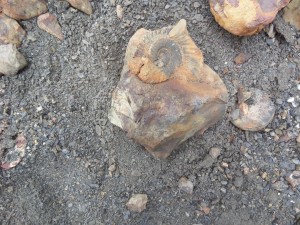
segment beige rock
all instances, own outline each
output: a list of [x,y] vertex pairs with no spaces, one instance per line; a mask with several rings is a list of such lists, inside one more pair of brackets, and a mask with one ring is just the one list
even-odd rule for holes
[[7,44],[9,45],[0,45],[0,74],[9,75],[15,75],[17,74],[19,70],[23,69],[27,64],[26,60],[23,55],[19,52],[15,46],[11,44]]
[[134,194],[127,203],[126,205],[130,211],[137,212],[141,212],[146,209],[146,205],[148,201],[148,198],[146,194]]
[[112,103],[109,117],[111,122],[128,132],[128,136],[144,146],[154,156],[158,158],[167,158],[177,146],[198,132],[202,133],[222,118],[226,110],[228,96],[226,87],[218,75],[204,63],[202,53],[195,44],[187,32],[185,20],[181,20],[178,24],[153,31],[142,29],[138,30],[130,40],[125,54],[124,65],[119,83],[112,95]]
[[286,179],[293,188],[294,188],[300,185],[300,171],[294,171],[286,177]]
[[91,4],[89,0],[67,0],[71,5],[72,7],[76,8],[85,13],[91,15],[93,12]]
[[41,14],[46,12],[48,10],[47,6],[47,2],[44,0],[0,0],[3,6],[3,13],[10,17],[15,19],[18,20],[26,20],[37,16]]
[[299,142],[300,144],[300,134],[299,134],[296,140],[298,144]]
[[8,17],[2,13],[0,13],[0,43],[1,45],[6,44],[14,44],[18,46],[20,45],[22,41],[26,34],[22,27],[19,25],[17,21]]
[[287,22],[294,26],[297,30],[300,30],[300,0],[294,0],[290,2],[284,10],[283,19]]
[[210,9],[216,20],[222,27],[231,33],[240,36],[244,36],[256,34],[268,24],[272,22],[277,14],[279,10],[289,3],[290,0],[231,0],[209,0],[210,5]]
[[117,5],[116,8],[117,17],[120,19],[124,18],[123,17],[123,9],[121,5]]
[[179,189],[184,191],[185,192],[189,194],[192,194],[193,192],[193,190],[194,186],[192,182],[185,177],[181,177],[178,182],[178,185]]
[[273,103],[270,99],[268,95],[257,89],[252,88],[249,92],[245,91],[243,87],[240,87],[238,91],[238,101],[237,108],[232,114],[232,123],[239,128],[243,130],[256,131],[263,130],[272,120],[275,114],[275,107]]
[[215,159],[218,158],[219,154],[220,156],[221,150],[220,148],[213,147],[215,148],[211,148],[209,153],[211,157]]
[[61,27],[58,22],[56,16],[52,15],[54,14],[47,13],[46,14],[40,15],[37,20],[37,23],[40,28],[51,34],[61,40],[63,40],[63,35]]
[[251,55],[247,53],[241,53],[237,55],[234,60],[235,64],[239,65],[243,64],[251,58]]

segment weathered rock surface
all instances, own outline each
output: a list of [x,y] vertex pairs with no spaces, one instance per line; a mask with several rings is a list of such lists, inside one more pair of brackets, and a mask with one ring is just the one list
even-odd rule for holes
[[264,129],[272,120],[274,116],[275,112],[275,107],[273,103],[270,99],[268,95],[262,92],[261,90],[252,88],[249,92],[245,91],[243,87],[240,87],[238,93],[238,98],[237,109],[233,111],[232,115],[232,123],[239,128],[243,130],[258,131]]
[[45,13],[47,14],[40,15],[37,20],[37,23],[40,28],[51,34],[61,40],[63,40],[63,35],[61,27],[59,24],[55,15],[49,13]]
[[27,65],[26,59],[24,57],[17,49],[14,45],[10,44],[6,45],[0,45],[0,74],[9,75],[13,75],[18,74],[16,73]]
[[92,4],[88,1],[90,0],[67,0],[71,5],[72,7],[76,8],[85,13],[91,15],[93,13],[91,5]]
[[231,0],[209,0],[210,6],[211,11],[219,25],[231,33],[239,36],[243,36],[252,35],[259,32],[262,29],[268,24],[272,22],[280,9],[281,9],[288,4],[290,0]]
[[284,10],[283,19],[287,22],[288,22],[292,25],[298,30],[300,30],[300,0],[294,0],[290,2]]
[[185,20],[181,20],[176,26],[171,26],[153,31],[149,31],[142,28],[136,32],[130,40],[127,49],[120,81],[112,96],[112,103],[109,117],[111,122],[128,132],[128,136],[144,146],[154,156],[158,158],[166,158],[177,146],[197,132],[203,132],[222,118],[225,112],[227,103],[227,89],[218,75],[204,63],[202,53],[195,44],[187,32]]
[[184,191],[185,192],[189,194],[192,194],[193,192],[193,190],[194,186],[192,182],[185,177],[181,177],[178,182],[178,185],[179,189]]
[[0,43],[1,45],[6,44],[14,44],[18,46],[20,45],[26,33],[25,32],[21,26],[19,25],[17,21],[8,17],[2,13],[0,13]]
[[146,205],[148,201],[148,198],[146,194],[134,194],[129,200],[126,205],[128,208],[130,210],[134,212],[141,212],[146,209]]
[[48,10],[47,6],[47,2],[44,0],[1,0],[2,5],[3,9],[3,13],[10,17],[15,19],[18,20],[26,20],[37,16],[41,14],[46,12]]

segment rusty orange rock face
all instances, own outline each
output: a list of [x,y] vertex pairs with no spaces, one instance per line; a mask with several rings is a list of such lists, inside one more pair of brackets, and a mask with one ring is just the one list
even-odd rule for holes
[[2,13],[0,13],[0,45],[7,44],[14,44],[18,47],[21,43],[26,34],[22,27],[19,25],[17,21],[6,16]]
[[0,0],[3,9],[3,13],[10,17],[15,19],[18,20],[26,20],[37,16],[47,11],[47,2],[43,0]]
[[272,22],[280,9],[281,9],[288,4],[290,0],[209,0],[210,6],[211,11],[219,25],[231,33],[240,36],[246,36],[256,34],[268,24]]
[[150,31],[142,28],[137,31],[130,40],[126,52],[121,78],[117,87],[113,93],[111,109],[109,116],[111,122],[126,131],[129,137],[141,144],[154,156],[158,158],[166,158],[177,146],[197,132],[203,132],[222,118],[225,112],[227,103],[227,90],[224,84],[217,74],[203,62],[203,56],[189,35],[186,26],[186,20],[181,20],[177,25],[167,27],[154,31]]
[[59,39],[62,40],[64,39],[61,27],[58,22],[56,16],[52,15],[54,14],[47,13],[46,14],[40,15],[37,20],[37,23],[40,28],[53,35]]

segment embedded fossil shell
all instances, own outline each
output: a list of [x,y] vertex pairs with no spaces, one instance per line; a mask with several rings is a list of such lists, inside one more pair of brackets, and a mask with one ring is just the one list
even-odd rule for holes
[[240,88],[238,94],[238,104],[237,109],[233,112],[232,117],[232,123],[236,126],[243,130],[258,131],[264,129],[272,120],[274,116],[275,112],[275,107],[273,103],[270,99],[268,95],[262,92],[261,90],[252,88],[249,92],[244,91],[243,88]]
[[222,27],[231,33],[236,35],[243,36],[252,35],[259,32],[264,26],[272,22],[277,14],[279,10],[289,3],[290,0],[209,0],[210,4],[210,9],[216,20]]
[[187,32],[185,20],[180,20],[177,25],[151,31],[140,29],[134,34],[130,40],[126,51],[121,78],[112,96],[112,103],[109,118],[111,122],[126,131],[129,136],[142,145],[154,156],[158,158],[166,158],[181,143],[198,132],[203,132],[222,118],[225,112],[227,103],[227,90],[223,82],[215,72],[203,63],[202,53],[195,44]]
[[17,21],[6,16],[2,13],[0,13],[0,43],[1,45],[6,44],[14,44],[18,46],[20,45],[25,35],[25,31],[23,29],[18,23]]
[[1,3],[3,8],[3,13],[10,17],[15,19],[18,20],[26,20],[37,16],[47,11],[47,2],[43,0],[0,0]]

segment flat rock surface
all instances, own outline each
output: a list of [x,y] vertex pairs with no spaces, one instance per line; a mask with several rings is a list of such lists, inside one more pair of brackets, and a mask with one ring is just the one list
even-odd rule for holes
[[[244,38],[235,37],[222,29],[214,20],[206,1],[175,1],[141,0],[138,4],[130,0],[116,2],[124,9],[122,21],[116,16],[116,6],[109,1],[91,1],[93,12],[91,16],[78,12],[59,1],[48,0],[49,11],[58,17],[65,39],[61,41],[38,28],[35,19],[19,22],[28,34],[20,50],[28,61],[28,67],[15,77],[0,76],[0,136],[7,147],[13,147],[18,134],[23,133],[27,140],[26,152],[23,159],[15,168],[0,171],[0,221],[4,224],[127,224],[133,225],[148,224],[170,224],[175,225],[190,224],[251,225],[294,224],[297,211],[300,207],[299,186],[293,188],[286,178],[299,169],[299,145],[296,141],[300,131],[299,89],[299,41],[295,36],[290,44],[277,31],[273,40],[263,31],[256,36]],[[199,136],[195,136],[184,143],[166,160],[156,160],[139,145],[127,138],[125,132],[111,124],[107,117],[111,102],[111,94],[119,82],[126,47],[131,36],[140,28],[155,29],[176,23],[181,18],[186,19],[191,36],[204,55],[205,62],[220,75],[229,90],[230,102],[225,118]],[[231,124],[229,116],[236,100],[234,83],[237,79],[246,87],[255,87],[269,94],[276,107],[275,117],[264,132],[245,132]],[[131,213],[125,205],[134,193],[148,194],[147,208],[141,213]],[[194,186],[192,195],[179,190],[178,179],[187,176]],[[234,58],[242,52],[251,54],[252,58],[242,65],[235,65]],[[279,70],[288,73],[289,80],[285,81],[284,88],[279,88]],[[212,147],[219,147],[222,151],[216,159],[208,155]],[[272,187],[277,181],[285,186],[279,191]],[[278,141],[287,134],[291,139],[286,141]],[[117,168],[110,174],[109,167],[114,164]],[[210,208],[209,214],[205,214],[201,209]],[[294,97],[294,102],[286,102],[290,97]],[[296,71],[290,73],[290,66]],[[285,32],[293,32],[291,27]]]

